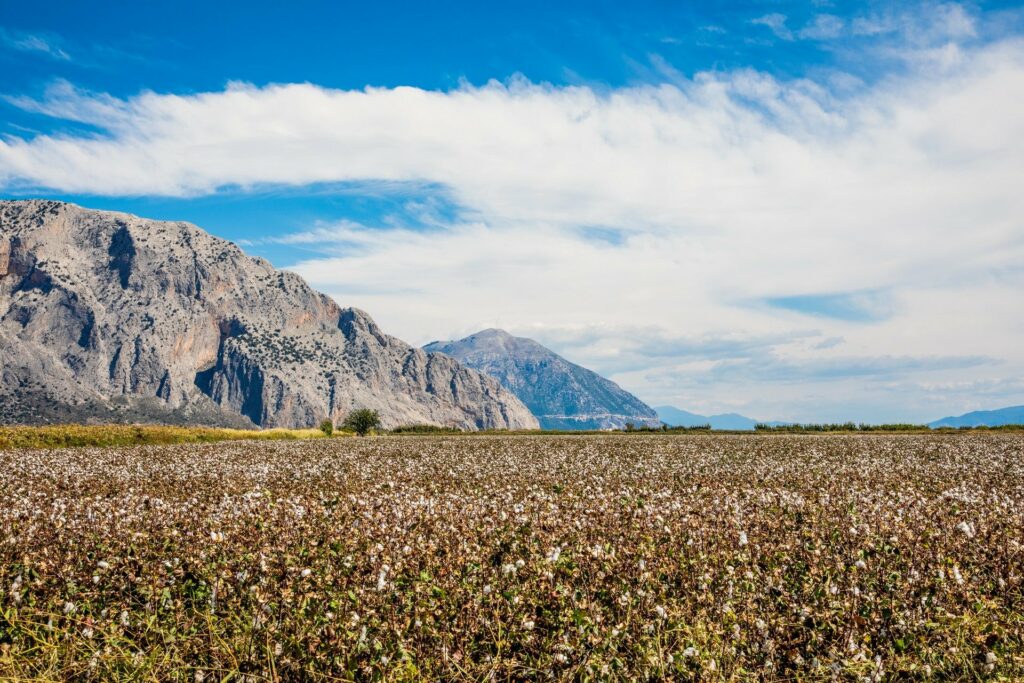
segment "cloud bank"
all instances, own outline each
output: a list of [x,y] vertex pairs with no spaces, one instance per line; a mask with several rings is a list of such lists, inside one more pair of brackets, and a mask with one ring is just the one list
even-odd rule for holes
[[[308,84],[256,86],[235,82],[220,92],[179,95],[146,92],[125,100],[56,82],[42,98],[7,97],[21,109],[94,127],[96,132],[0,140],[0,183],[10,191],[57,191],[83,194],[196,196],[229,188],[340,182],[438,186],[459,208],[457,219],[428,229],[325,223],[279,240],[321,245],[323,257],[295,264],[293,268],[343,303],[366,307],[391,331],[419,343],[496,324],[572,350],[574,360],[607,372],[650,402],[701,410],[741,409],[769,419],[920,419],[973,406],[963,393],[940,388],[1023,375],[1024,245],[1024,42],[1014,39],[969,49],[952,42],[942,46],[942,60],[920,58],[907,73],[850,91],[807,80],[784,81],[754,70],[668,75],[663,83],[608,90],[536,84],[521,78],[441,92],[409,87],[339,91]],[[638,329],[687,349],[718,338],[734,341],[706,357],[658,352],[637,341]],[[846,28],[826,19],[803,30],[818,41]],[[1023,399],[1019,385],[1008,385],[1005,401]],[[874,30],[896,30],[879,17]]]

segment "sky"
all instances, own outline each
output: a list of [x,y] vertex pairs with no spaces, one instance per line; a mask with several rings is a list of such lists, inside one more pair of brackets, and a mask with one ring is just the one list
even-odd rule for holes
[[704,413],[739,412],[762,420],[916,422],[1024,401],[1024,4],[999,2],[615,2],[251,3],[47,2],[0,1],[0,197],[51,197],[161,219],[189,221],[305,278],[343,305],[364,308],[390,333],[416,345],[496,327],[536,340],[615,381],[647,402]]

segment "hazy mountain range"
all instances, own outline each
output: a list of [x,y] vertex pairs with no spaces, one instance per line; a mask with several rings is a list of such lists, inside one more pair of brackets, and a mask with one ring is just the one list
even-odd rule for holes
[[314,425],[327,416],[338,420],[356,405],[379,410],[385,427],[411,423],[429,423],[466,428],[537,428],[537,421],[523,403],[492,378],[462,365],[447,355],[424,352],[384,333],[363,310],[339,307],[333,300],[309,288],[298,275],[283,272],[188,223],[152,221],[121,213],[89,210],[60,201],[0,201],[0,422],[147,421],[294,427]]
[[655,409],[660,420],[670,426],[695,427],[709,424],[713,430],[753,430],[758,421],[735,413],[729,413],[707,416],[694,413],[671,406],[659,406]]
[[958,416],[945,417],[928,424],[932,428],[945,427],[965,427],[988,426],[1017,425],[1024,424],[1024,406],[1015,406],[992,410],[974,411]]
[[502,330],[487,329],[457,341],[433,342],[424,347],[426,351],[445,353],[469,367],[492,376],[521,400],[537,418],[544,429],[598,429],[621,428],[627,423],[655,426],[660,424],[657,413],[649,406],[611,381],[562,357],[533,340],[514,336]]
[[[686,411],[670,406],[660,406],[655,408],[659,418],[667,425],[690,427],[710,424],[713,430],[753,430],[758,423],[774,426],[789,424],[785,422],[756,420],[734,413],[706,416]],[[946,417],[928,424],[931,428],[948,427],[962,427],[993,426],[1024,424],[1024,405],[995,410],[977,411],[954,417]]]

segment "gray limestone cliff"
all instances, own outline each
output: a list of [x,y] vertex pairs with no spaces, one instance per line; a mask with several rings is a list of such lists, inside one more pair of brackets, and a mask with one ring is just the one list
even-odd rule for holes
[[0,201],[0,421],[25,423],[109,420],[295,428],[314,425],[327,416],[338,420],[355,406],[377,409],[385,426],[425,423],[464,428],[536,428],[537,422],[527,408],[498,382],[444,355],[424,352],[382,332],[367,314],[355,308],[341,308],[331,299],[311,289],[298,275],[281,271],[188,223],[151,221],[123,213],[89,210],[60,201]]

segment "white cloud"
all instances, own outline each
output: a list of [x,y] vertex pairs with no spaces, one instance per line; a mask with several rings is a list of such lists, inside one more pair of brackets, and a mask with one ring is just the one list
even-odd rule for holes
[[[325,258],[296,264],[296,270],[341,301],[368,309],[391,331],[417,344],[494,325],[556,341],[575,328],[604,330],[603,342],[573,349],[572,359],[607,370],[648,401],[709,410],[738,407],[759,417],[816,419],[815,407],[885,410],[893,420],[936,417],[922,387],[1024,374],[1024,269],[1024,192],[1024,44],[1014,40],[979,48],[958,48],[957,59],[847,92],[805,80],[783,81],[753,70],[671,77],[672,83],[610,90],[539,85],[521,79],[440,93],[409,88],[338,91],[305,84],[258,87],[234,83],[223,92],[177,95],[146,93],[124,100],[57,85],[40,101],[13,99],[17,106],[99,126],[104,134],[0,140],[0,184],[84,193],[198,195],[226,186],[374,180],[438,184],[462,209],[458,221],[424,230],[322,224],[284,241],[327,244]],[[903,359],[878,366],[892,381],[853,377],[810,385],[781,384],[769,373],[713,372],[720,360],[658,354],[631,341],[637,325],[664,340],[773,339],[771,345],[739,344],[750,367],[783,367],[804,378],[816,368],[866,368],[876,359]],[[759,303],[777,297],[837,296],[885,290],[894,314],[872,321],[829,320]],[[962,392],[950,392],[948,414],[968,400]],[[966,367],[926,359],[989,359]]]
[[977,33],[977,21],[960,3],[945,3],[927,2],[919,5],[899,5],[856,17],[851,24],[852,34],[863,36],[878,36],[888,34],[897,34],[904,43],[910,46],[936,45],[951,41],[958,41],[975,37]]
[[827,40],[836,38],[842,35],[845,27],[845,23],[843,19],[834,15],[826,14],[820,14],[815,16],[814,20],[802,29],[799,33],[799,37],[806,39],[819,40]]
[[770,29],[775,36],[783,40],[793,40],[793,35],[791,30],[786,26],[787,16],[780,13],[770,13],[751,20],[751,23],[765,26]]

